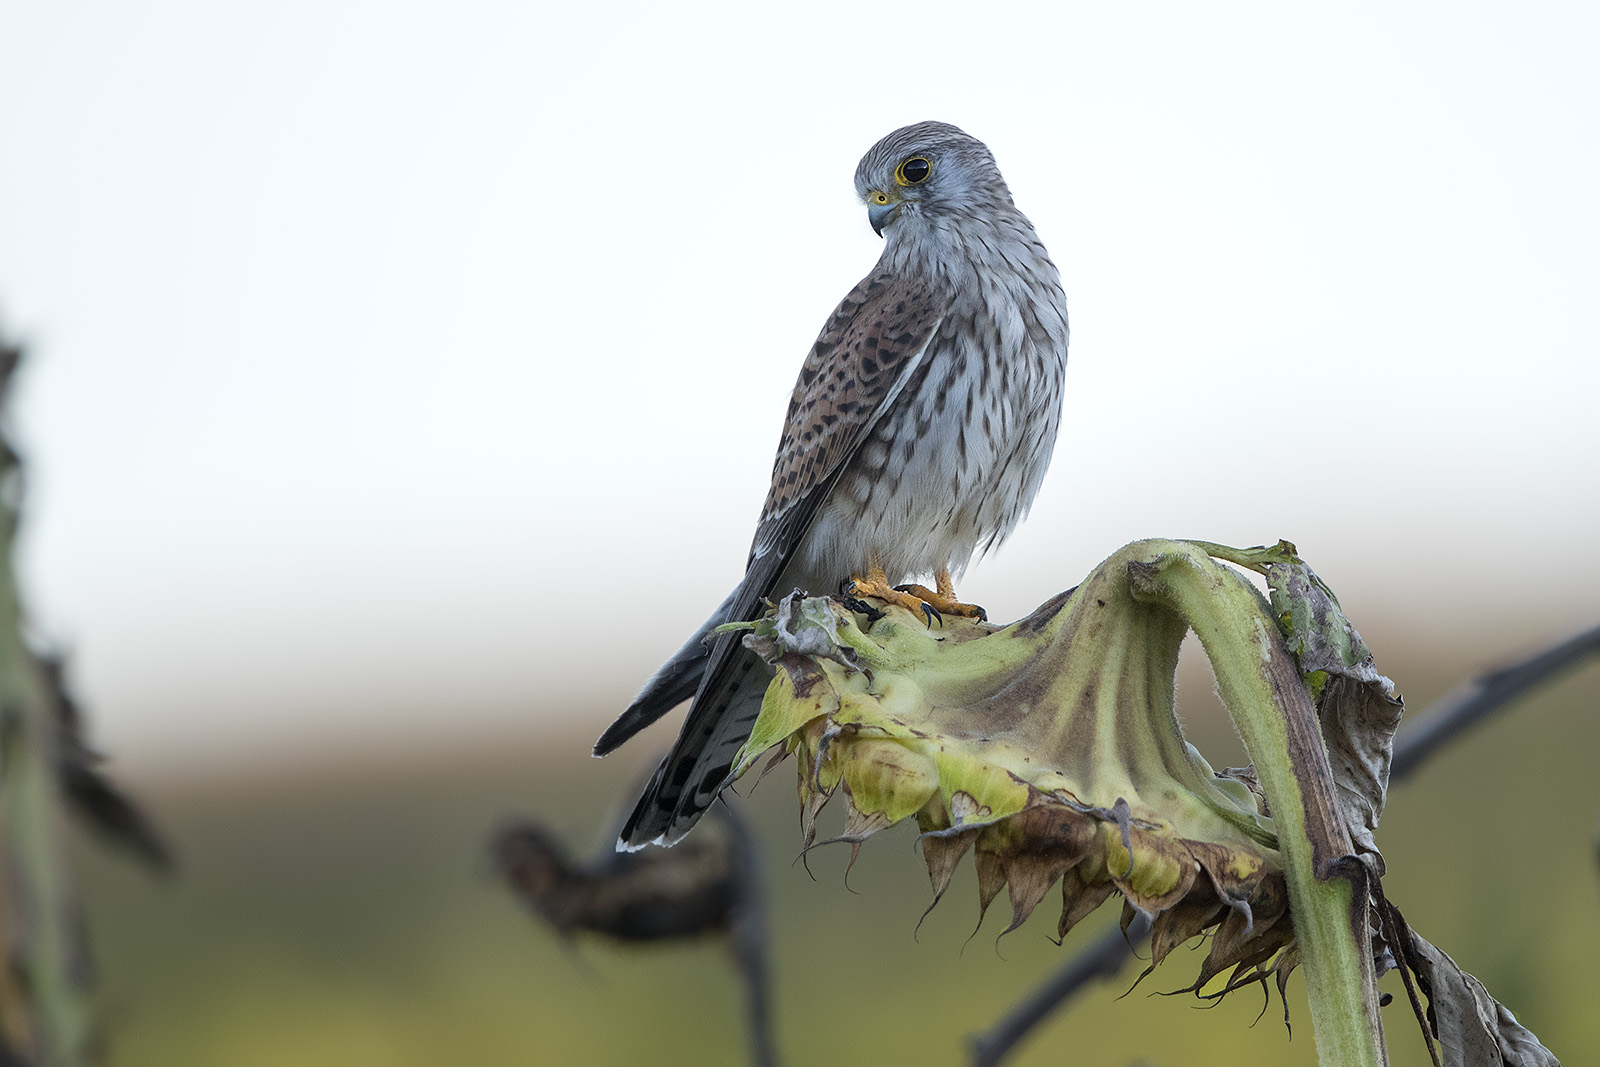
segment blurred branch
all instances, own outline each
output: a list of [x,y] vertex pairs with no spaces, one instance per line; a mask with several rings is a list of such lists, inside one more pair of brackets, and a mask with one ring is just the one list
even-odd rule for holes
[[1141,913],[1134,920],[1125,935],[1119,925],[1113,925],[1073,957],[1053,976],[1039,986],[1002,1019],[987,1031],[970,1039],[973,1067],[997,1067],[1021,1038],[1046,1018],[1080,988],[1096,980],[1109,980],[1117,975],[1135,946],[1144,942],[1150,933],[1151,922]]
[[1515,664],[1475,676],[1429,707],[1421,717],[1417,728],[1402,733],[1395,746],[1390,772],[1391,780],[1403,779],[1444,745],[1533,688],[1581,664],[1588,657],[1600,655],[1600,625],[1596,625]]
[[565,938],[581,930],[632,943],[726,934],[746,991],[746,1010],[753,1065],[772,1067],[778,1062],[772,1035],[767,928],[758,849],[746,826],[726,804],[717,804],[711,814],[725,827],[721,836],[700,835],[669,850],[651,846],[631,853],[607,849],[587,865],[573,863],[549,830],[530,822],[506,826],[496,837],[494,848],[500,871],[521,900]]
[[[1583,664],[1590,657],[1600,656],[1600,628],[1599,624],[1509,666],[1476,675],[1420,713],[1418,728],[1402,730],[1394,747],[1389,777],[1391,783],[1404,779],[1453,740],[1537,686]],[[1141,917],[1125,937],[1120,929],[1112,928],[1071,959],[988,1030],[970,1039],[973,1067],[997,1067],[1024,1036],[1091,982],[1115,977],[1128,957],[1148,934],[1148,923]],[[1596,858],[1600,862],[1600,837],[1596,840]]]
[[778,1060],[773,1034],[770,951],[767,935],[766,897],[761,873],[760,852],[753,835],[745,823],[726,802],[718,802],[712,813],[727,825],[733,855],[735,884],[734,904],[729,926],[731,944],[746,990],[747,1030],[751,1044],[752,1063],[757,1067],[776,1067]]

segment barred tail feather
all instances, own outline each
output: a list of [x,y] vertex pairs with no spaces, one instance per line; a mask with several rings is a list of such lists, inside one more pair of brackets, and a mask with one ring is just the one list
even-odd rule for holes
[[[698,689],[677,741],[648,784],[618,841],[619,850],[632,850],[651,843],[672,845],[683,837],[729,782],[735,756],[749,737],[773,672],[761,659],[743,646],[743,634],[731,633],[712,638],[710,653],[700,661]],[[724,621],[757,619],[763,611],[763,600],[781,579],[809,588],[808,576],[785,569],[787,555],[798,536],[797,532],[783,539],[783,551],[753,551],[743,580],[702,629],[703,635]],[[628,737],[635,729],[627,711],[601,740]],[[816,500],[792,510],[786,521],[803,532]],[[640,704],[674,668],[670,661],[634,703]],[[652,722],[661,712],[653,700],[644,711]],[[700,641],[698,633],[674,661]],[[663,683],[660,693],[674,691]],[[686,671],[677,683],[683,685],[688,676]]]
[[694,695],[701,685],[711,653],[712,629],[729,620],[738,593],[735,589],[679,650],[648,680],[634,700],[603,733],[594,745],[593,756],[598,757],[607,755],[681,703]]
[[717,638],[718,646],[711,660],[714,666],[703,682],[676,744],[656,770],[619,836],[618,849],[633,850],[652,843],[670,847],[684,836],[729,782],[735,757],[750,734],[772,674],[769,667],[738,643],[738,633]]

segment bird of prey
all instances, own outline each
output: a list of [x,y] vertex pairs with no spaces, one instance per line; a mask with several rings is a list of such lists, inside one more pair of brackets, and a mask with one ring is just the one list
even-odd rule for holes
[[[872,227],[886,242],[879,262],[833,312],[804,362],[793,393],[744,578],[711,617],[654,676],[594,747],[604,756],[688,697],[694,699],[679,737],[651,779],[619,838],[619,849],[677,842],[730,781],[730,769],[757,715],[771,672],[734,634],[712,635],[717,625],[761,617],[764,598],[796,588],[843,592],[905,607],[933,622],[945,614],[981,616],[983,610],[956,600],[951,575],[1005,539],[1024,515],[1041,484],[1058,433],[1068,339],[1065,298],[1056,269],[1028,219],[1018,210],[987,146],[952,125],[925,121],[890,132],[865,154],[854,175]],[[931,573],[936,588],[896,584]]]

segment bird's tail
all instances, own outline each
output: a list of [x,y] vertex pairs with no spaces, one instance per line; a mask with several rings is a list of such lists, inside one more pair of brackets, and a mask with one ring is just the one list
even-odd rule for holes
[[618,849],[635,849],[651,843],[670,847],[683,837],[728,783],[736,756],[749,736],[771,676],[771,670],[753,653],[742,647],[738,633],[717,637],[710,664],[676,744],[655,771],[619,836]]
[[738,594],[736,589],[685,643],[646,683],[634,700],[603,733],[593,748],[593,756],[600,757],[608,754],[682,702],[693,696],[700,687],[711,652],[712,629],[728,620]]
[[773,671],[757,656],[745,648],[738,632],[712,636],[711,631],[723,622],[759,618],[764,598],[782,578],[810,587],[805,576],[784,570],[783,554],[753,552],[743,580],[693,638],[654,676],[637,699],[601,738],[594,751],[602,755],[654,720],[692,692],[694,699],[676,743],[657,769],[620,835],[618,847],[629,850],[651,843],[670,845],[680,840],[728,783],[734,760],[750,734]]

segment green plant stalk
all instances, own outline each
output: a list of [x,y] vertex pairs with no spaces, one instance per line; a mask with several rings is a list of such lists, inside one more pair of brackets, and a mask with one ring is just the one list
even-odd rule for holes
[[14,514],[0,514],[0,823],[13,890],[9,897],[12,913],[4,917],[28,999],[30,1061],[44,1067],[75,1067],[86,1062],[92,1026],[90,1007],[75,964],[70,883],[63,835],[64,821],[55,750],[57,727],[34,657],[22,643],[20,609],[9,564]]
[[1130,563],[1129,578],[1136,598],[1161,602],[1184,617],[1198,636],[1211,663],[1221,693],[1252,760],[1278,835],[1320,1063],[1342,1067],[1377,1067],[1388,1062],[1371,956],[1365,894],[1354,900],[1357,883],[1335,869],[1337,860],[1354,852],[1334,797],[1333,782],[1311,700],[1262,596],[1234,572],[1218,564],[1196,545],[1169,541],[1153,564]]

